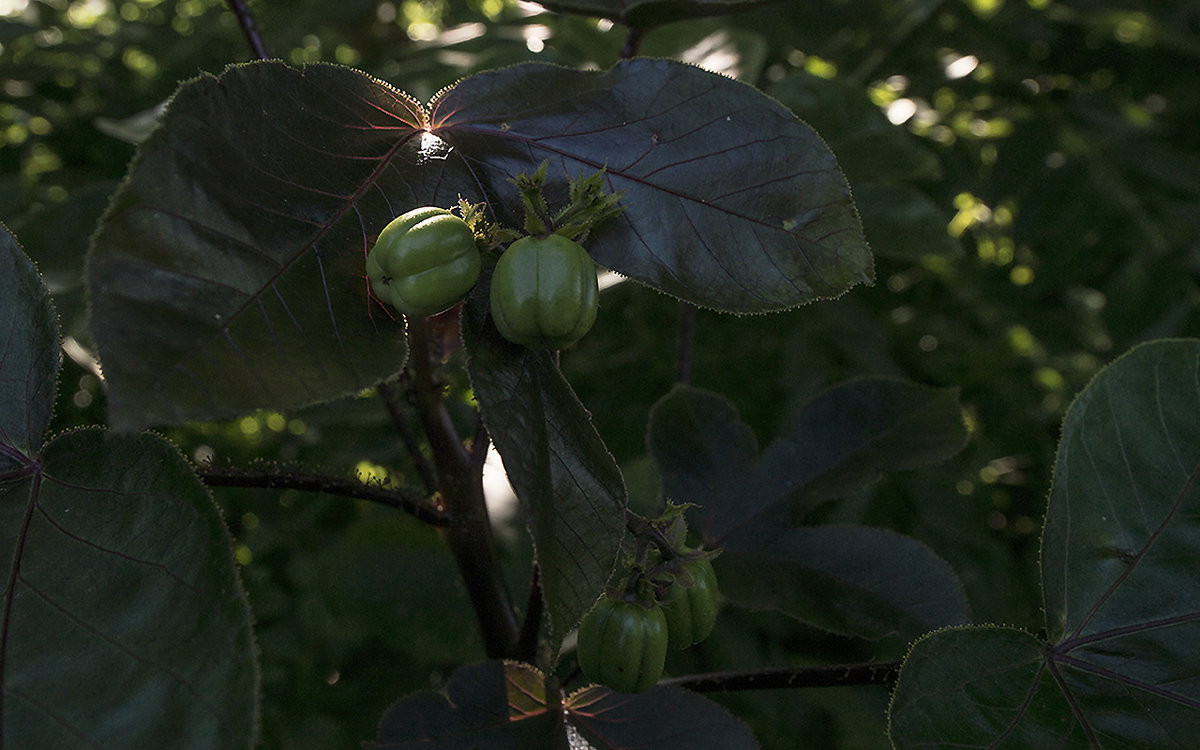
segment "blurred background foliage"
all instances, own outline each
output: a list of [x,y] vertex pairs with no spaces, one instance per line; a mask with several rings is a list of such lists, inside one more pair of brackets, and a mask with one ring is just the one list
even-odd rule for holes
[[[951,563],[964,582],[977,619],[1040,629],[1036,547],[1060,421],[1072,398],[1101,365],[1145,338],[1200,335],[1200,106],[1193,71],[1200,70],[1200,4],[1144,0],[823,0],[781,3],[719,18],[677,22],[649,30],[640,39],[641,54],[680,58],[758,86],[797,112],[827,140],[848,175],[877,257],[877,285],[785,314],[742,318],[698,312],[691,381],[730,397],[765,445],[807,400],[836,381],[865,374],[887,374],[960,390],[974,438],[965,453],[941,468],[887,478],[863,495],[829,507],[823,520],[885,525],[922,539]],[[441,685],[455,666],[484,657],[466,596],[437,534],[396,511],[298,492],[216,490],[230,524],[257,622],[263,664],[264,748],[347,748],[370,736],[383,709],[404,692]],[[0,215],[46,275],[68,337],[56,427],[104,421],[104,391],[89,350],[82,276],[88,240],[136,146],[180,81],[251,57],[235,17],[220,0],[0,0]],[[322,61],[353,65],[423,99],[472,72],[532,60],[603,69],[618,60],[627,30],[607,20],[558,14],[515,0],[258,0],[250,5],[271,55],[295,63]],[[563,367],[625,471],[637,505],[657,503],[657,484],[643,444],[647,410],[674,382],[680,309],[675,301],[626,282],[607,289],[593,334],[563,356]],[[168,435],[198,462],[295,464],[419,486],[417,471],[379,397],[368,393],[346,402],[173,430]],[[766,748],[875,748],[884,746],[885,689],[758,692],[719,698],[751,724]],[[813,631],[779,616],[726,609],[713,639],[671,659],[669,673],[897,657],[904,643],[862,644]],[[529,544],[508,506],[495,508],[515,600],[528,591]],[[467,430],[469,394],[458,353],[446,365]]]

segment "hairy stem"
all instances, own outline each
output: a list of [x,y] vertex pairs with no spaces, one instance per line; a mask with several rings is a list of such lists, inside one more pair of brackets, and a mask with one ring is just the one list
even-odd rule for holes
[[227,0],[227,5],[234,14],[250,48],[255,59],[264,60],[270,57],[253,16],[243,0]]
[[414,317],[409,319],[410,364],[413,390],[419,415],[431,447],[439,487],[448,517],[446,532],[447,541],[459,568],[480,625],[487,655],[492,659],[510,656],[517,643],[520,629],[500,567],[484,498],[482,480],[482,463],[466,449],[452,421],[435,380],[430,356],[428,322]]
[[688,675],[660,680],[659,685],[675,685],[699,692],[716,692],[813,687],[841,687],[890,684],[896,680],[902,663],[896,661],[859,664],[805,667],[775,668]]
[[430,525],[439,527],[447,525],[448,519],[443,510],[430,503],[426,497],[407,488],[386,488],[379,484],[366,483],[356,480],[307,472],[283,470],[275,468],[248,468],[201,466],[196,469],[201,480],[209,487],[234,487],[276,489],[291,489],[335,495],[364,500],[399,509]]

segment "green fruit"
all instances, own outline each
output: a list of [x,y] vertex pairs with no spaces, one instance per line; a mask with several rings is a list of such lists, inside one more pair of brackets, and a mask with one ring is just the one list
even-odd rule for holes
[[670,649],[684,649],[705,639],[712,631],[715,621],[719,596],[718,583],[711,563],[708,559],[685,562],[684,567],[692,579],[691,586],[685,586],[678,580],[672,583],[663,602],[662,607],[668,628]]
[[421,317],[441,312],[463,299],[475,283],[481,270],[481,259],[470,227],[461,219],[438,207],[423,207],[408,212],[390,222],[382,231],[367,258],[366,267],[373,294],[407,315]]
[[668,635],[666,621],[660,608],[656,606],[648,608],[636,603],[603,596],[585,617],[579,627],[577,653],[580,667],[589,679],[619,692],[630,693],[644,692],[654,686],[662,675],[667,649]]
[[590,329],[596,318],[599,294],[595,266],[589,254],[578,244],[558,234],[543,238],[526,237],[516,241],[500,257],[492,278],[490,296],[491,315],[502,335],[512,342],[533,347],[560,349],[576,341]]

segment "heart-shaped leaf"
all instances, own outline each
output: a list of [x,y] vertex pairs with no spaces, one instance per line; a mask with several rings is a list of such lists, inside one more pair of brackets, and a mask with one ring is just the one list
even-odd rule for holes
[[745,85],[688,65],[662,60],[633,60],[602,73],[528,64],[473,76],[440,93],[428,113],[406,95],[358,71],[324,64],[295,69],[276,63],[243,65],[184,84],[171,101],[159,129],[144,142],[96,237],[89,269],[93,327],[108,379],[112,422],[123,427],[232,416],[259,407],[286,408],[355,392],[398,370],[406,354],[399,320],[370,298],[363,261],[379,230],[396,215],[417,205],[452,205],[459,197],[491,203],[493,217],[514,225],[520,201],[509,179],[549,161],[548,193],[563,200],[568,179],[606,169],[607,187],[623,193],[623,214],[593,234],[590,250],[599,262],[627,276],[700,305],[741,312],[779,310],[837,294],[873,276],[872,262],[845,181],[822,139],[782,106]]
[[708,547],[722,547],[723,553],[714,563],[725,594],[733,601],[758,609],[777,609],[827,630],[870,638],[896,634],[909,639],[936,627],[965,622],[969,614],[964,592],[952,570],[926,546],[891,531],[849,527],[801,527],[798,522],[816,504],[845,495],[874,482],[882,471],[914,468],[942,460],[962,449],[967,436],[955,392],[928,388],[894,380],[878,378],[852,381],[822,393],[799,414],[787,438],[776,441],[759,457],[754,436],[725,398],[693,388],[679,386],[653,407],[647,444],[663,478],[664,493],[675,502],[694,503],[687,516]]
[[234,67],[217,79],[207,75],[182,85],[171,101],[160,127],[144,142],[95,239],[89,270],[93,330],[109,383],[110,420],[121,427],[232,416],[260,407],[284,408],[329,399],[361,389],[400,369],[406,353],[402,323],[369,297],[364,258],[380,229],[393,217],[418,204],[450,205],[470,186],[460,162],[423,145],[424,111],[404,94],[355,70],[322,64],[296,70],[275,62]]
[[818,298],[833,297],[873,277],[872,261],[844,177],[822,139],[788,110],[751,87],[692,66],[666,60],[639,59],[620,63],[608,72],[576,71],[548,65],[525,65],[473,76],[442,93],[432,106],[433,131],[470,159],[485,193],[504,196],[508,177],[548,159],[554,188],[565,195],[566,177],[587,175],[603,168],[609,190],[622,193],[623,214],[601,226],[589,242],[589,251],[599,263],[635,280],[700,305],[733,312],[762,312],[790,308]]
[[63,434],[43,445],[59,364],[58,332],[48,295],[29,262],[5,231],[0,234],[0,310],[9,322],[0,335],[0,553],[4,584],[0,613],[0,745],[21,749],[83,746],[233,748],[253,746],[257,732],[257,673],[248,606],[236,573],[228,534],[212,500],[180,453],[157,436],[114,434],[92,429]]
[[544,597],[554,635],[561,639],[595,603],[614,567],[624,528],[625,488],[619,468],[591,423],[590,417],[559,370],[553,354],[511,344],[502,338],[491,320],[481,295],[474,295],[464,310],[464,339],[469,350],[468,371],[487,426],[511,482],[524,507],[533,541]]
[[1137,347],[1100,373],[1070,408],[1064,423],[1042,542],[1042,571],[1047,639],[996,629],[965,629],[935,634],[915,645],[901,673],[892,706],[892,737],[899,747],[1025,747],[1177,749],[1193,747],[1200,720],[1200,659],[1194,646],[1200,636],[1200,591],[1194,582],[1200,560],[1200,400],[1200,341],[1158,341]]

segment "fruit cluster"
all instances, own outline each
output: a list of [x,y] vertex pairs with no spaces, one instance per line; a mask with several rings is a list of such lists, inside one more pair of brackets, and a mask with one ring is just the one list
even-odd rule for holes
[[[513,242],[499,258],[491,278],[490,313],[500,333],[510,341],[530,347],[560,349],[574,343],[589,331],[597,317],[598,287],[594,263],[581,245],[559,234],[542,237],[527,236]],[[408,316],[423,317],[439,313],[462,301],[479,279],[483,262],[469,223],[440,207],[420,207],[397,217],[383,229],[366,259],[367,275],[374,295]]]
[[632,598],[616,598],[605,594],[584,618],[578,630],[577,655],[580,668],[588,678],[619,692],[633,693],[645,691],[654,686],[662,675],[668,648],[683,649],[704,640],[714,627],[720,592],[711,562],[707,558],[684,562],[661,601],[645,602]]

